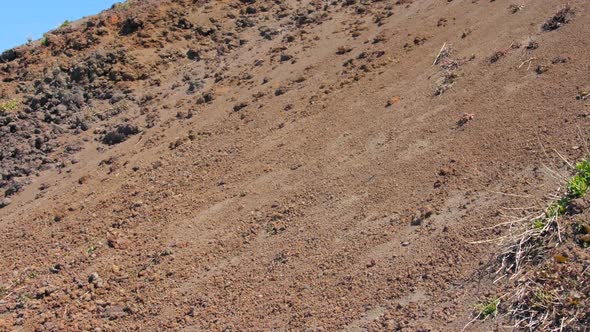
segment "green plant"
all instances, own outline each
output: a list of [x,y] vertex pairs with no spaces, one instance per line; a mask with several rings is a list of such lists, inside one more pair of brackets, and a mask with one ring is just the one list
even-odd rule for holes
[[49,46],[50,43],[48,38],[46,37],[48,36],[44,36],[41,40],[41,45],[44,46]]
[[70,21],[69,20],[65,20],[59,27],[61,28],[66,27],[70,25]]
[[576,170],[580,173],[584,174],[584,176],[589,177],[590,177],[590,160],[586,159],[582,161],[577,163],[576,166]]
[[575,175],[568,183],[568,189],[571,195],[574,197],[578,198],[583,196],[587,193],[588,189],[588,184],[586,178],[580,175]]
[[87,249],[87,253],[90,255],[91,255],[95,252],[97,248],[95,246],[91,246]]
[[541,218],[533,220],[532,227],[537,230],[543,230],[547,224],[546,220]]
[[15,99],[11,99],[11,100],[0,102],[0,114],[3,114],[13,112],[17,110],[19,106],[20,102],[19,100]]
[[[519,320],[516,326],[521,328],[546,330],[550,326],[554,327],[552,319],[556,317],[573,316],[570,322],[576,318],[577,313],[572,315],[568,310],[572,307],[578,307],[582,298],[578,291],[580,286],[585,283],[575,279],[561,278],[557,269],[553,270],[556,263],[563,265],[570,261],[570,257],[566,251],[549,254],[547,248],[554,248],[563,242],[561,232],[564,226],[571,225],[575,242],[584,248],[590,247],[590,227],[586,220],[570,223],[557,217],[567,214],[570,207],[574,212],[577,207],[571,205],[574,199],[582,198],[590,192],[590,159],[583,159],[575,165],[575,173],[566,181],[567,191],[560,193],[555,200],[550,201],[545,207],[544,211],[537,211],[529,216],[515,221],[518,225],[518,231],[508,234],[507,249],[499,255],[495,264],[503,264],[497,271],[515,276],[520,273],[531,276],[528,270],[531,263],[537,264],[532,269],[543,273],[531,275],[537,280],[526,283],[516,291],[507,293],[510,299],[503,311],[509,316]],[[485,320],[488,316],[497,315],[500,299],[504,297],[496,298],[477,304],[473,311],[475,318],[464,327],[463,332],[471,322],[479,319]],[[557,327],[564,327],[564,320],[560,320]],[[573,288],[569,295],[563,291]],[[542,265],[538,262],[544,259],[546,265]],[[551,266],[550,270],[542,266]],[[559,280],[551,276],[560,276]],[[543,282],[552,279],[551,283]],[[481,241],[475,243],[482,243],[490,241]],[[559,288],[553,287],[559,284]]]
[[570,197],[564,197],[559,200],[554,202],[550,204],[545,213],[547,218],[554,218],[561,215],[565,214],[566,210],[567,207],[570,201]]
[[500,299],[498,298],[492,298],[476,305],[475,310],[477,314],[477,318],[478,317],[485,320],[486,319],[490,316],[494,316],[497,314],[498,308],[500,304]]
[[568,183],[568,188],[570,195],[575,198],[583,197],[588,192],[590,185],[590,160],[584,160],[577,163],[576,168],[577,174],[573,177],[572,177]]

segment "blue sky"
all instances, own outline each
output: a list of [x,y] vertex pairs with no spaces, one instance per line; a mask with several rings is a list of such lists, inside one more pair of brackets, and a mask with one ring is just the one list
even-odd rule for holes
[[74,21],[83,17],[99,13],[101,11],[109,8],[115,3],[124,1],[122,0],[8,0],[2,0],[1,6],[3,15],[0,21],[0,52],[7,49],[26,43],[28,38],[35,40],[41,38],[44,33],[57,27],[66,20]]

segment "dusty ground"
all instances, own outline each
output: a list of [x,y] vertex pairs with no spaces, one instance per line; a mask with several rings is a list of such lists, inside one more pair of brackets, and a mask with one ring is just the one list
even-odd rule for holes
[[[333,331],[460,331],[472,318],[478,302],[513,291],[516,283],[504,279],[495,283],[494,260],[502,248],[495,243],[473,244],[502,234],[502,229],[493,226],[513,218],[559,188],[553,171],[568,175],[565,161],[583,159],[590,118],[590,102],[584,93],[590,87],[589,2],[572,0],[566,17],[545,23],[564,7],[564,1],[431,1],[248,1],[147,1],[123,5],[49,33],[45,39],[3,55],[0,70],[2,101],[18,99],[20,108],[0,114],[2,188],[6,193],[0,212],[0,331],[255,331],[278,330]],[[471,322],[466,331],[508,330],[516,323],[505,310],[498,318]],[[588,251],[572,243],[563,247],[574,253],[564,266],[587,273]],[[583,330],[590,318],[569,322],[571,331]],[[587,289],[581,288],[580,310],[588,309]]]

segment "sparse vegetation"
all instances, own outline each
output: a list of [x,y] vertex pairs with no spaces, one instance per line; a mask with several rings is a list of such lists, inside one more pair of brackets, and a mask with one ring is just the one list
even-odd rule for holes
[[477,317],[484,320],[491,316],[496,316],[498,311],[498,308],[500,304],[500,299],[498,298],[491,298],[481,303],[477,304],[475,310],[477,314]]
[[473,309],[473,314],[474,318],[470,321],[463,327],[462,332],[467,330],[467,328],[469,325],[477,320],[485,320],[491,317],[497,317],[499,307],[501,302],[500,298],[492,297],[477,303]]
[[508,273],[517,273],[522,266],[534,258],[533,256],[538,253],[537,247],[541,245],[543,241],[556,236],[559,243],[560,242],[558,218],[566,214],[568,207],[573,199],[580,198],[584,196],[588,193],[590,181],[590,161],[586,159],[576,164],[575,169],[575,175],[571,177],[567,184],[567,191],[564,195],[553,200],[548,204],[546,209],[540,215],[524,219],[530,221],[523,224],[525,229],[508,237],[508,239],[514,240],[506,252],[501,255],[503,270]]
[[578,198],[582,197],[586,195],[588,191],[590,182],[590,161],[584,160],[576,164],[576,168],[577,174],[572,177],[568,183],[568,188],[570,197],[574,198]]
[[[514,221],[511,225],[512,232],[500,241],[509,242],[506,250],[499,255],[500,268],[496,271],[513,279],[519,275],[518,285],[508,298],[510,304],[506,312],[515,322],[514,327],[532,329],[540,328],[544,331],[556,326],[562,328],[576,319],[583,316],[574,309],[579,305],[580,297],[579,286],[584,284],[584,276],[572,272],[571,267],[566,271],[558,267],[569,262],[572,256],[565,251],[552,250],[564,241],[564,237],[572,237],[583,248],[590,246],[590,227],[583,222],[578,222],[567,228],[561,220],[569,214],[575,201],[587,195],[590,188],[590,160],[585,159],[572,166],[575,174],[568,179],[566,191],[552,200],[541,214]],[[487,317],[499,310],[493,303],[485,302],[477,306],[478,313],[477,317]],[[540,269],[525,269],[533,261]],[[556,317],[563,317],[559,322],[552,321]],[[571,229],[570,235],[561,234]]]
[[539,218],[534,220],[533,221],[532,225],[533,229],[540,230],[542,230],[546,225],[546,221],[543,219]]
[[17,99],[11,99],[6,101],[0,102],[0,114],[5,114],[14,112],[19,109],[20,101]]
[[538,288],[533,291],[532,301],[533,307],[537,308],[541,308],[545,309],[555,300],[556,296],[555,296],[553,291],[548,291],[542,288]]
[[63,28],[68,26],[70,25],[70,21],[69,20],[65,20],[59,27],[59,28]]

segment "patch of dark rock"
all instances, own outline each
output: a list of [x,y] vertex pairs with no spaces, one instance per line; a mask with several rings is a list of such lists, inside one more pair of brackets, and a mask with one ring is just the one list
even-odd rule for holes
[[236,112],[238,112],[248,106],[248,104],[244,102],[237,104],[233,107],[233,111]]
[[200,61],[201,59],[201,55],[199,51],[197,50],[189,49],[186,54],[188,59],[195,61]]
[[187,90],[188,93],[193,93],[203,88],[205,84],[204,81],[200,80],[189,81],[189,86]]
[[56,264],[52,266],[49,270],[51,273],[56,274],[60,272],[63,268],[61,264]]
[[184,140],[180,138],[177,139],[169,144],[169,149],[172,150],[173,150],[179,147],[184,144]]
[[189,119],[193,117],[193,112],[194,111],[190,110],[186,112],[181,111],[177,112],[176,117],[178,119]]
[[144,23],[136,18],[127,18],[123,23],[120,30],[120,35],[128,35],[133,33],[143,28],[144,24]]
[[417,226],[422,224],[424,220],[428,218],[432,215],[434,211],[431,207],[427,206],[427,207],[420,208],[415,214],[412,220],[411,221],[411,225],[413,226]]
[[121,143],[127,140],[130,136],[135,135],[139,133],[139,127],[129,124],[119,126],[115,129],[105,134],[102,139],[102,143],[109,145],[113,145]]
[[343,55],[352,51],[352,48],[348,47],[346,47],[342,46],[338,48],[336,54],[339,55]]
[[283,53],[280,57],[280,62],[285,62],[290,60],[294,57],[292,55],[284,54]]
[[552,64],[563,64],[569,62],[569,58],[560,56],[558,56],[551,60]]
[[535,70],[535,72],[539,75],[540,75],[548,71],[550,69],[546,66],[540,65],[538,65]]
[[538,49],[539,45],[538,42],[534,41],[531,41],[527,44],[526,49],[529,50],[533,50]]
[[499,51],[497,52],[495,52],[489,59],[489,63],[491,64],[495,63],[505,56],[506,54],[505,52]]
[[201,104],[209,103],[213,101],[215,97],[214,97],[213,93],[209,92],[208,93],[204,93],[202,96],[197,99],[197,103],[198,105]]
[[52,287],[42,287],[38,289],[37,289],[35,293],[35,298],[38,299],[42,299],[50,295],[56,291],[56,289]]
[[542,25],[542,30],[547,32],[548,31],[553,31],[558,29],[564,25],[569,23],[574,13],[573,9],[568,5],[567,5],[559,11]]
[[280,87],[276,89],[274,94],[276,95],[274,96],[279,96],[285,94],[288,90],[288,88],[286,87]]
[[11,180],[7,186],[9,187],[6,189],[4,194],[6,198],[7,197],[12,196],[19,192],[23,187],[23,184],[15,181],[13,180]]
[[17,51],[13,49],[10,49],[5,51],[0,54],[0,62],[9,62],[13,61],[19,57],[20,55],[21,54]]

